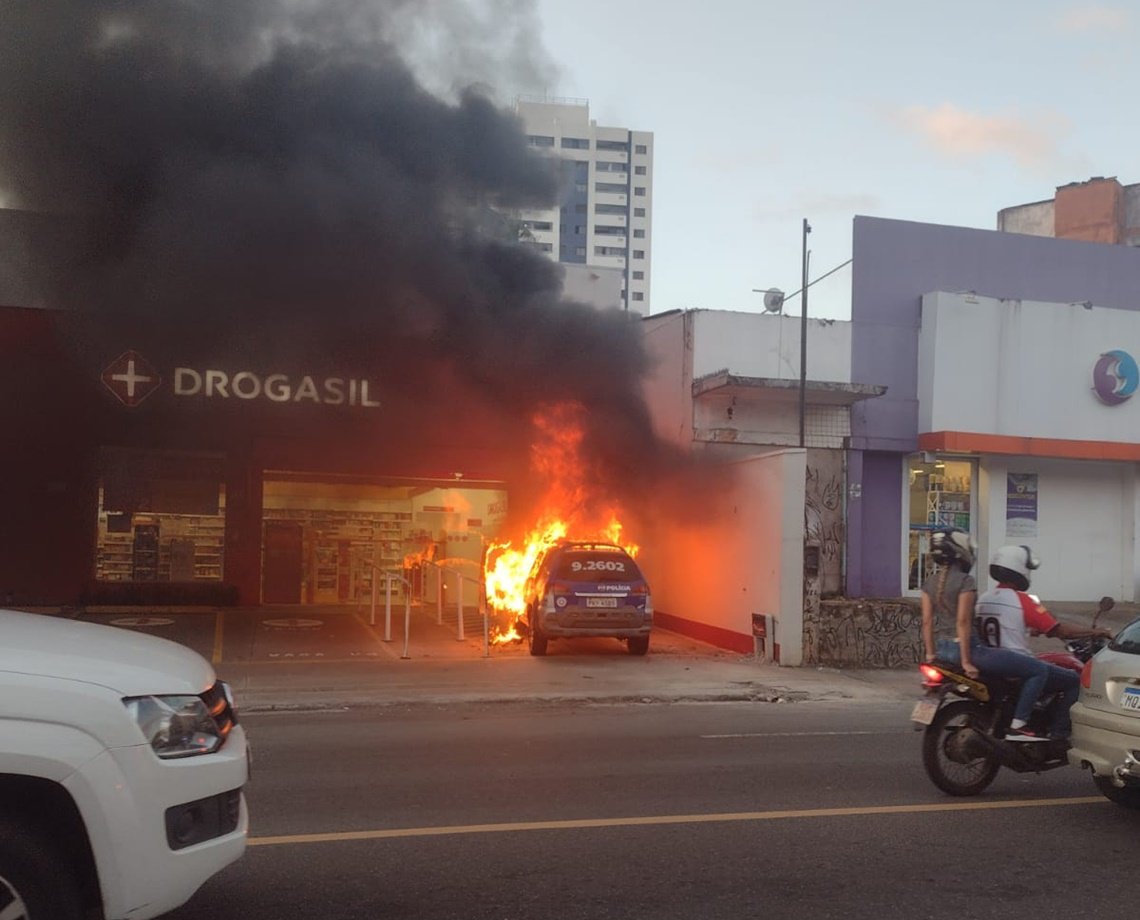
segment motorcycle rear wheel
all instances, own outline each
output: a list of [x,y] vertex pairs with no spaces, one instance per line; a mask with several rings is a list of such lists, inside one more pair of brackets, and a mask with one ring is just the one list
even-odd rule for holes
[[981,742],[970,744],[966,736],[959,734],[965,730],[983,731],[984,708],[978,703],[965,700],[950,703],[942,707],[923,734],[923,764],[930,779],[942,791],[953,796],[977,796],[990,785],[1000,769],[1000,764],[993,752],[986,749]]

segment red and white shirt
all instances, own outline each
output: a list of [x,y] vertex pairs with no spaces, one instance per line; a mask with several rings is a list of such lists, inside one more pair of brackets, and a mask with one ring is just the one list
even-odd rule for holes
[[1034,596],[1000,583],[997,588],[989,590],[979,598],[975,607],[974,622],[976,634],[988,646],[1010,649],[1028,655],[1032,654],[1028,642],[1029,636],[1038,634],[1049,635],[1057,628],[1058,622]]

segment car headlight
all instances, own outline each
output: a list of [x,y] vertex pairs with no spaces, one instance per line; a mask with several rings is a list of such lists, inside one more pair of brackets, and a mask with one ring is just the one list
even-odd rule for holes
[[164,759],[172,759],[212,753],[220,747],[224,738],[202,698],[190,695],[133,697],[125,699],[124,703],[157,756]]

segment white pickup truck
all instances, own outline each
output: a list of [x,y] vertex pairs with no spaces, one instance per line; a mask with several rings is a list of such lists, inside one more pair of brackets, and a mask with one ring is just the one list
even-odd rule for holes
[[150,919],[184,904],[207,879],[244,853],[249,818],[242,790],[249,776],[249,752],[230,692],[203,657],[179,644],[128,630],[37,614],[0,611],[0,917],[12,920]]

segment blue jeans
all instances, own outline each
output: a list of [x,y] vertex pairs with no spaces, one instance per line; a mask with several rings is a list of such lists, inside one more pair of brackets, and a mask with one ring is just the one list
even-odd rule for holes
[[[980,671],[991,676],[1021,680],[1021,685],[1013,716],[1015,720],[1029,721],[1034,705],[1044,691],[1051,676],[1050,665],[1032,656],[1007,649],[990,647],[975,639],[971,643],[971,656],[973,663]],[[1068,716],[1068,708],[1063,706],[1066,721]]]
[[936,652],[936,658],[956,665],[960,665],[960,655],[958,642],[954,640],[946,638],[939,638],[935,640]]
[[1052,739],[1067,739],[1071,733],[1070,709],[1078,697],[1080,688],[1080,677],[1078,673],[1070,669],[1047,663],[1049,671],[1045,692],[1059,692],[1061,696],[1055,709],[1049,732]]

